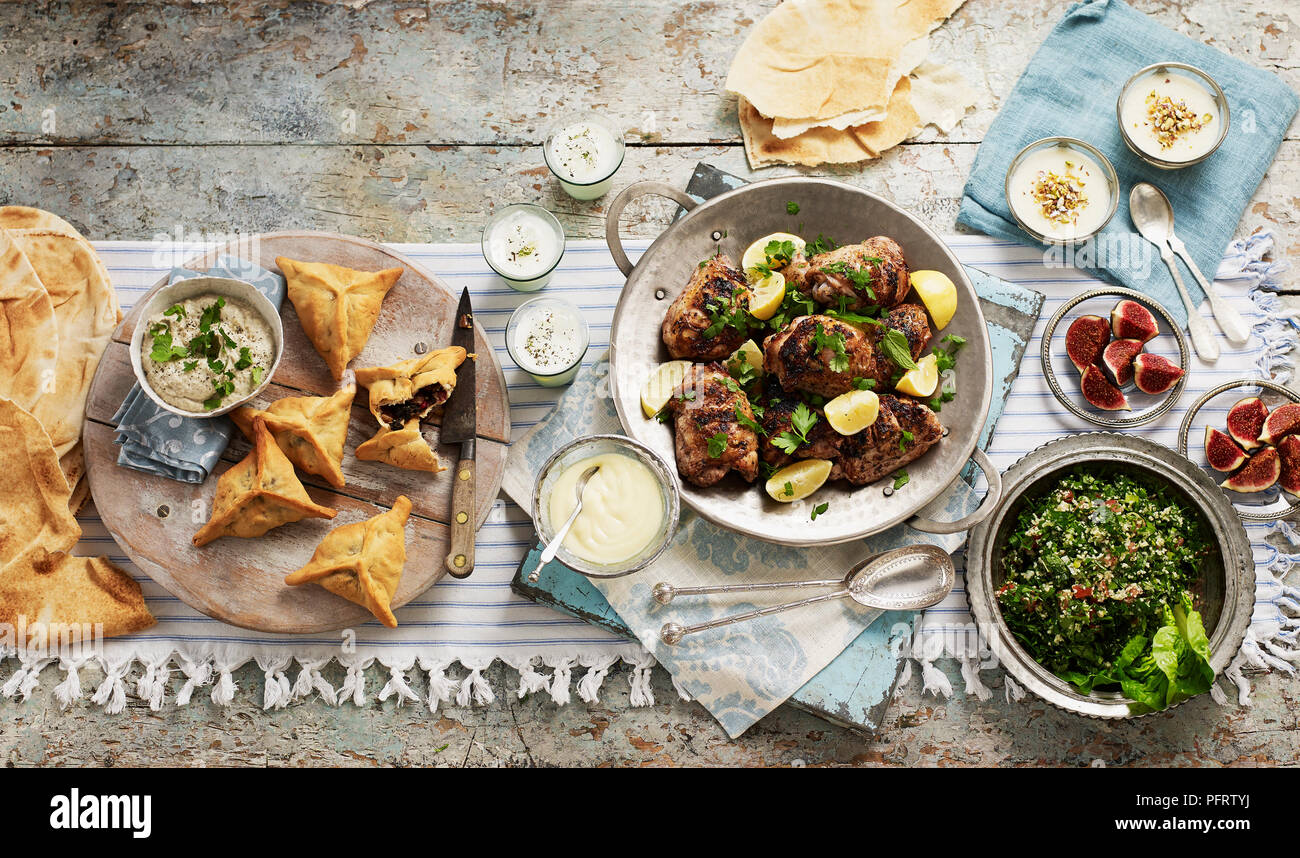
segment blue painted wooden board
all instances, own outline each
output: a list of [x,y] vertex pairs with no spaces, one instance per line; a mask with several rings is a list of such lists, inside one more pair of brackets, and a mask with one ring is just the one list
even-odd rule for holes
[[[874,732],[880,725],[902,666],[888,646],[899,623],[911,628],[915,614],[887,613],[865,630],[846,650],[794,694],[789,702],[833,722],[859,731]],[[967,266],[966,270],[980,298],[992,346],[994,387],[988,418],[980,439],[980,447],[987,447],[1044,301],[1042,295]],[[606,629],[624,637],[634,636],[601,594],[584,577],[555,561],[547,565],[533,585],[525,577],[534,567],[541,550],[538,545],[525,558],[511,585],[513,590],[527,598]],[[687,188],[687,193],[702,200],[742,185],[744,181],[701,162]],[[973,466],[962,474],[969,482],[975,474]]]

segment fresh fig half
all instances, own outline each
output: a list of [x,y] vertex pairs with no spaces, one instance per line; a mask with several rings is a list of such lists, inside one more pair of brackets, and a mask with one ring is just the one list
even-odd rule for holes
[[1300,431],[1300,404],[1288,403],[1275,408],[1266,417],[1258,440],[1263,444],[1276,445],[1282,438]]
[[1082,373],[1087,367],[1096,363],[1101,359],[1103,352],[1111,338],[1111,326],[1102,317],[1094,315],[1085,315],[1073,320],[1066,333],[1065,346],[1067,355],[1078,370]]
[[1294,496],[1300,497],[1300,435],[1290,435],[1283,438],[1277,446],[1280,460],[1280,475],[1278,483],[1285,491]]
[[1204,448],[1207,461],[1214,470],[1226,473],[1234,471],[1248,460],[1248,456],[1229,435],[1212,427],[1206,426]]
[[1102,370],[1096,366],[1088,366],[1083,371],[1081,382],[1081,392],[1085,399],[1094,406],[1100,409],[1109,411],[1132,410],[1123,392],[1109,381]]
[[1135,339],[1117,339],[1109,343],[1103,352],[1100,365],[1105,372],[1109,380],[1117,387],[1123,387],[1132,381],[1134,377],[1134,359],[1141,354],[1144,343]]
[[1269,446],[1265,446],[1249,458],[1243,467],[1221,484],[1223,488],[1242,493],[1251,493],[1265,490],[1277,483],[1281,473],[1281,458],[1276,448]]
[[1147,308],[1133,300],[1125,299],[1118,302],[1111,312],[1111,326],[1114,337],[1118,339],[1135,339],[1141,342],[1147,342],[1156,336],[1159,330],[1155,317]]
[[1267,407],[1259,397],[1249,397],[1236,402],[1229,411],[1227,417],[1227,429],[1230,436],[1244,449],[1248,451],[1260,446],[1259,438],[1269,411]]
[[1162,394],[1171,389],[1185,374],[1185,370],[1165,357],[1149,353],[1141,353],[1134,358],[1134,376],[1138,389],[1147,394]]

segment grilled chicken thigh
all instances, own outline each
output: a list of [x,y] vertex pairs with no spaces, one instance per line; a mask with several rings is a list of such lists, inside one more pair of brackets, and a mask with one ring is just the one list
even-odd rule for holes
[[796,459],[809,458],[831,459],[835,457],[840,440],[844,437],[835,432],[819,409],[809,409],[817,414],[817,421],[807,433],[808,442],[798,447],[793,454],[788,454],[772,443],[773,439],[793,429],[792,414],[803,401],[797,394],[788,393],[774,383],[768,385],[758,402],[764,410],[759,423],[765,434],[759,441],[761,458],[767,464],[778,468]]
[[675,417],[675,448],[678,470],[683,477],[696,486],[707,487],[716,484],[733,469],[750,483],[758,476],[758,440],[754,431],[741,424],[738,414],[753,422],[754,415],[746,395],[717,363],[692,366],[666,406]]
[[697,267],[684,290],[671,304],[661,326],[662,337],[671,357],[696,361],[723,360],[736,350],[748,338],[731,327],[721,327],[708,335],[718,313],[747,309],[750,293],[745,277],[724,254],[719,254]]
[[803,279],[803,290],[819,303],[837,308],[842,297],[846,299],[845,309],[856,310],[869,305],[891,308],[901,303],[910,291],[909,275],[902,249],[893,239],[878,235],[859,244],[849,245],[813,256],[808,262],[808,269]]
[[[938,419],[929,407],[913,399],[886,394],[879,396],[879,414],[875,423],[858,433],[841,439],[831,478],[843,477],[853,485],[866,485],[894,472],[918,458],[941,439],[943,430]],[[904,432],[910,433],[910,441]]]
[[924,308],[916,304],[903,304],[890,311],[883,321],[883,326],[870,328],[867,334],[872,343],[874,365],[869,377],[876,379],[876,391],[890,390],[893,385],[893,377],[901,370],[882,347],[882,341],[890,329],[901,332],[907,339],[912,360],[916,361],[928,345],[932,336],[928,317]]
[[[765,370],[774,375],[786,391],[801,390],[830,398],[852,389],[854,377],[874,378],[876,361],[871,339],[856,327],[827,316],[813,315],[794,319],[780,331],[767,338],[763,345]],[[843,371],[832,371],[831,364],[837,358],[848,361]],[[826,343],[831,340],[842,340],[843,354]]]

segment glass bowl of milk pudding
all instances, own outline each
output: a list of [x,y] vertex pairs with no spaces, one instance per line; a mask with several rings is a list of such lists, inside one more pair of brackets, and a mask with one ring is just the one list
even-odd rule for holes
[[562,225],[552,213],[537,205],[520,203],[506,206],[494,215],[485,226],[482,238],[482,252],[490,267],[517,291],[528,292],[540,290],[549,282],[552,273],[562,258],[565,247],[565,237]]
[[1005,193],[1010,210],[1021,228],[1041,242],[1051,244],[1084,241],[1096,235],[1112,218],[1117,208],[1119,181],[1113,166],[1103,153],[1079,139],[1066,137],[1048,137],[1031,143],[1019,152],[1008,169],[1005,182]]
[[680,505],[677,482],[673,472],[659,455],[635,440],[621,435],[595,435],[576,440],[555,452],[541,468],[532,495],[532,517],[542,544],[547,546],[576,506],[575,488],[580,475],[595,464],[601,466],[584,488],[582,511],[557,551],[557,559],[573,570],[592,578],[616,578],[641,570],[655,561],[671,541],[679,523]]
[[580,309],[565,300],[543,296],[526,301],[512,313],[506,328],[506,344],[508,353],[517,366],[526,372],[539,384],[545,387],[556,387],[570,384],[580,368],[589,344],[589,329]]
[[596,199],[608,193],[612,186],[613,177],[623,162],[625,154],[625,145],[622,135],[601,115],[588,113],[564,118],[543,142],[543,154],[546,164],[559,181],[563,189],[573,198],[586,201]]
[[1225,139],[1230,123],[1228,102],[1221,88],[1209,75],[1194,66],[1175,62],[1164,62],[1148,66],[1135,73],[1124,86],[1117,101],[1117,113],[1122,136],[1129,149],[1149,164],[1165,169],[1176,169],[1201,162],[1213,154]]

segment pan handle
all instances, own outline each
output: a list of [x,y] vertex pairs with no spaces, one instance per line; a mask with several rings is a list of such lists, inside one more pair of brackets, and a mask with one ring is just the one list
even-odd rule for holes
[[988,491],[979,507],[967,516],[952,522],[941,522],[916,516],[908,520],[906,524],[916,530],[934,534],[949,534],[967,530],[987,518],[994,510],[1002,494],[1002,481],[999,472],[984,452],[978,446],[972,450],[972,458],[983,472],[989,485]]
[[663,182],[646,180],[634,183],[623,190],[611,203],[606,216],[606,235],[607,243],[614,260],[624,275],[630,275],[633,269],[633,265],[626,254],[619,236],[619,221],[626,206],[634,199],[651,194],[667,198],[676,202],[688,212],[698,205],[697,201],[676,188]]

